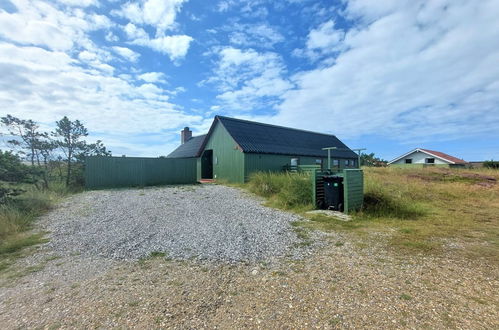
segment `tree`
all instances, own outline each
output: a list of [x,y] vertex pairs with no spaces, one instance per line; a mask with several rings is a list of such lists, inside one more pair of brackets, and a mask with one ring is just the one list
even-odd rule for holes
[[6,116],[1,118],[1,123],[6,126],[10,135],[19,137],[16,139],[11,139],[6,142],[13,148],[22,148],[21,153],[27,155],[33,166],[36,160],[37,165],[40,165],[41,146],[46,146],[49,134],[38,131],[39,126],[32,120],[26,120],[15,117],[9,114]]
[[112,155],[111,151],[107,149],[100,139],[95,142],[97,143],[89,144],[85,144],[84,148],[83,148],[82,152],[75,156],[75,158],[79,161],[84,161],[84,157],[89,156],[110,156]]
[[66,176],[66,186],[69,186],[72,172],[72,162],[74,162],[79,154],[84,153],[87,147],[86,143],[82,138],[88,136],[88,131],[79,120],[72,121],[68,119],[65,115],[62,119],[56,122],[56,129],[51,133],[56,139],[53,143],[62,150],[66,158],[65,159],[67,169]]
[[380,158],[376,157],[374,153],[367,154],[363,153],[360,158],[361,162],[361,166],[376,167],[381,167],[386,166],[388,162],[387,161]]
[[[0,149],[0,182],[13,183],[34,183],[33,168],[23,164],[18,156],[8,150],[4,152]],[[20,188],[8,184],[6,185],[1,184],[0,187],[0,204],[3,204],[10,200],[13,196],[17,196],[25,191]]]

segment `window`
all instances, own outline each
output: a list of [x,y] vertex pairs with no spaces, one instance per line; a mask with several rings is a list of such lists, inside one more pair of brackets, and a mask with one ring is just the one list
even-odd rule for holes
[[332,165],[335,166],[339,166],[339,160],[335,159],[332,161]]
[[405,159],[405,163],[408,164],[412,164],[412,159]]
[[299,158],[291,158],[291,162],[290,163],[292,167],[294,167],[298,166],[299,162]]
[[349,161],[351,160],[345,160],[345,162],[344,160],[345,166],[349,166]]
[[434,164],[435,162],[435,158],[426,158],[425,161],[427,164]]
[[315,162],[315,164],[320,166],[321,170],[323,166],[323,162],[322,159],[316,159]]

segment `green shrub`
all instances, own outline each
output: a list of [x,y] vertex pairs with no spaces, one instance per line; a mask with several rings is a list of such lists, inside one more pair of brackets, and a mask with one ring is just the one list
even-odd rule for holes
[[495,169],[499,169],[499,161],[488,160],[490,161],[485,161],[483,162],[483,166],[486,168]]
[[251,173],[248,185],[251,192],[269,199],[272,205],[276,207],[288,209],[297,208],[311,208],[312,200],[312,185],[310,177],[308,173],[268,172],[256,172],[252,174]]
[[402,191],[391,185],[388,185],[382,182],[367,179],[365,185],[364,202],[362,210],[362,214],[369,217],[381,217],[407,219],[416,218],[425,214],[427,210],[413,200],[410,193]]

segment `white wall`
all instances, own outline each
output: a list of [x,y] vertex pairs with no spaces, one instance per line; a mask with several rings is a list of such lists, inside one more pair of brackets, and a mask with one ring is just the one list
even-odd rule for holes
[[400,159],[393,163],[391,164],[405,164],[405,159],[413,158],[412,159],[412,164],[425,164],[425,159],[428,158],[435,158],[435,164],[450,164],[450,162],[447,162],[440,159],[427,154],[419,151],[416,151]]

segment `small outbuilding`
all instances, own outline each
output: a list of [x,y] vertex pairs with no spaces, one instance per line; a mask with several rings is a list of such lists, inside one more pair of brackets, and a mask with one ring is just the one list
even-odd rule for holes
[[454,157],[442,152],[420,148],[417,148],[396,158],[387,163],[392,166],[417,167],[434,166],[447,167],[465,167],[468,163],[462,159]]
[[314,165],[325,170],[328,160],[328,152],[322,148],[336,148],[331,150],[331,167],[338,170],[358,168],[358,156],[334,135],[320,133],[244,120],[220,116],[216,116],[207,134],[193,137],[188,127],[181,131],[181,145],[166,157],[169,158],[197,158],[197,172],[198,180],[205,179],[221,179],[230,182],[245,182],[251,173],[258,171],[277,171],[302,165]]

